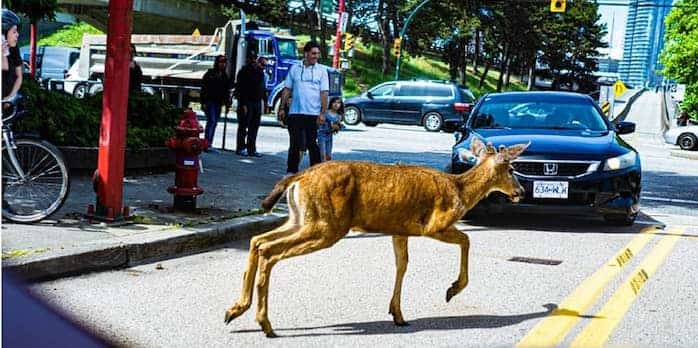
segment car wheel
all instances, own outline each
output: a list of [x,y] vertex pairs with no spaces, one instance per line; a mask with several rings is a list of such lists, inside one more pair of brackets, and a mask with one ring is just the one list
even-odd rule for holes
[[355,106],[348,106],[345,108],[344,119],[344,123],[348,125],[356,125],[360,122],[361,118],[360,110]]
[[428,131],[433,132],[437,132],[441,130],[443,124],[443,120],[440,114],[433,112],[429,112],[424,116],[423,121],[424,128]]
[[637,213],[629,213],[625,214],[611,214],[603,216],[605,221],[610,224],[616,226],[629,226],[633,224],[637,216]]
[[677,142],[681,149],[686,150],[691,150],[695,149],[698,144],[698,139],[695,135],[687,133],[680,135]]
[[73,96],[78,99],[84,99],[88,92],[87,85],[83,84],[78,84],[75,88],[73,92]]

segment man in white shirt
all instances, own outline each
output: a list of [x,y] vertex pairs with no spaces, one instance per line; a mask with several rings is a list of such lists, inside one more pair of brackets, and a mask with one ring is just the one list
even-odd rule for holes
[[[290,68],[285,80],[281,106],[278,113],[279,120],[285,120],[288,127],[290,141],[287,162],[287,174],[297,173],[299,168],[301,154],[306,148],[309,152],[311,166],[321,162],[317,140],[317,127],[325,122],[325,114],[327,110],[329,86],[328,75],[326,67],[318,63],[320,52],[319,44],[311,40],[304,47],[304,60],[299,64],[295,65]],[[293,98],[286,116],[284,111],[288,105],[289,97]]]

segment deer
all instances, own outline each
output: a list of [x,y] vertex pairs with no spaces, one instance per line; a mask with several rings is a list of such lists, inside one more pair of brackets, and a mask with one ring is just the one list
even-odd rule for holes
[[[514,175],[511,162],[521,154],[531,143],[496,148],[476,138],[472,141],[470,151],[477,159],[477,165],[462,174],[450,174],[428,167],[412,165],[390,165],[356,161],[327,161],[279,181],[262,203],[263,209],[268,213],[285,192],[288,206],[288,220],[281,226],[251,239],[247,265],[243,275],[242,288],[239,298],[225,313],[225,324],[242,315],[251,305],[256,274],[257,307],[256,320],[267,337],[276,337],[269,320],[267,302],[271,271],[274,265],[281,260],[306,254],[332,246],[351,231],[380,233],[391,235],[396,265],[394,288],[389,307],[395,326],[407,325],[401,310],[401,296],[402,284],[408,261],[408,237],[423,236],[460,246],[461,258],[458,276],[445,293],[447,303],[468,285],[468,256],[470,239],[453,225],[481,200],[493,192],[502,192],[513,202],[519,202],[525,191]],[[465,159],[465,154],[460,152],[459,157]]]

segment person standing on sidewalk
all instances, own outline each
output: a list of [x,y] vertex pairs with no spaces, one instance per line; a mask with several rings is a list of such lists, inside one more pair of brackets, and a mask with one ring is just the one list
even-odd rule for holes
[[318,133],[318,142],[322,161],[328,161],[332,160],[333,134],[337,133],[341,128],[341,122],[343,121],[344,107],[341,97],[333,97],[329,103],[329,110],[326,115],[326,122],[319,126]]
[[253,51],[249,51],[247,55],[247,64],[241,68],[237,75],[235,93],[238,103],[237,118],[238,122],[236,154],[241,155],[246,155],[252,157],[262,157],[262,155],[256,151],[256,139],[261,120],[262,105],[265,93],[265,84],[264,73],[257,62],[257,54]]
[[[310,41],[304,47],[304,60],[299,64],[293,65],[287,74],[282,95],[282,103],[277,116],[280,121],[286,120],[290,137],[287,164],[287,174],[298,173],[301,156],[301,151],[305,149],[309,151],[311,166],[321,162],[317,138],[318,126],[324,123],[328,102],[329,83],[327,69],[322,65],[318,63],[320,52],[319,46],[315,41]],[[289,96],[293,97],[287,117],[284,110],[288,103]]]
[[13,12],[4,8],[2,10],[2,98],[14,96],[19,90],[22,84],[23,66],[18,46],[17,48],[19,35],[18,28],[20,21],[19,17]]
[[203,77],[201,93],[201,102],[203,110],[206,115],[207,119],[205,130],[205,137],[209,143],[209,152],[218,152],[212,148],[217,123],[221,113],[222,106],[226,105],[228,108],[231,104],[230,96],[231,80],[226,73],[226,65],[227,63],[225,55],[218,55],[214,61],[214,66],[205,73]]
[[135,45],[131,43],[130,48],[130,52],[129,75],[129,93],[137,92],[141,92],[141,88],[143,77],[142,69],[136,61],[135,58],[137,53]]

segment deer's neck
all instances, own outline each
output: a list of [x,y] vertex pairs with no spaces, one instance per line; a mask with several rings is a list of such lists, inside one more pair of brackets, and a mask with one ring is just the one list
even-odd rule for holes
[[494,183],[494,178],[489,169],[486,166],[478,165],[463,174],[456,176],[457,185],[460,191],[459,194],[461,200],[466,210],[472,209],[477,203],[488,195],[492,191]]

